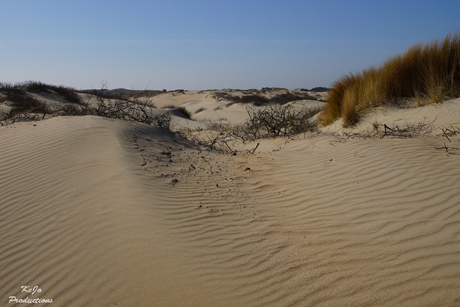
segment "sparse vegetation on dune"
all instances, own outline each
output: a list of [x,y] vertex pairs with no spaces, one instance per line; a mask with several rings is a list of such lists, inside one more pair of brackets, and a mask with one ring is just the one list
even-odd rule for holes
[[116,99],[128,101],[137,100],[141,98],[151,98],[166,92],[166,90],[135,90],[119,89],[109,90],[104,87],[100,89],[85,90],[81,92],[92,94],[97,96],[101,96],[108,99]]
[[167,111],[160,111],[149,101],[142,101],[137,97],[132,98],[131,100],[127,100],[123,97],[110,95],[106,95],[107,92],[104,87],[100,91],[92,92],[96,96],[97,104],[95,114],[99,116],[138,122],[159,127],[167,130],[171,130],[171,113]]
[[[184,106],[169,105],[160,110],[155,107],[150,98],[161,92],[151,90],[145,98],[142,94],[147,92],[120,89],[107,90],[105,83],[100,90],[77,91],[72,88],[61,86],[56,86],[34,81],[28,81],[16,84],[0,83],[0,125],[6,125],[19,121],[34,121],[54,116],[71,115],[76,116],[90,114],[105,117],[139,122],[164,128],[175,133],[185,134],[173,128],[172,114],[187,119],[192,119],[192,113]],[[310,96],[307,90],[298,90],[290,91],[286,89],[272,88],[264,88],[260,90],[253,89],[247,90],[212,91],[214,98],[218,100],[227,100],[233,103],[245,103],[249,119],[242,124],[234,125],[226,125],[224,130],[220,129],[215,137],[207,141],[200,140],[197,144],[214,149],[235,152],[229,144],[234,141],[254,141],[262,138],[291,137],[295,135],[316,130],[316,120],[310,119],[320,111],[320,107],[307,107],[295,106],[287,102],[316,98]],[[185,94],[184,90],[166,92],[174,95]],[[195,114],[202,112],[207,109],[201,107],[196,110]]]
[[[314,115],[321,111],[319,107],[310,107],[304,106],[299,108],[291,104],[279,105],[279,103],[261,107],[247,105],[246,109],[248,117],[246,121],[240,124],[234,125],[225,122],[225,118],[218,121],[208,121],[207,130],[215,133],[208,134],[206,133],[200,137],[193,132],[203,131],[202,127],[194,131],[189,128],[181,129],[175,132],[195,144],[205,148],[229,153],[236,155],[239,151],[235,149],[234,145],[237,141],[245,143],[267,138],[278,138],[276,137],[291,138],[302,133],[315,132],[317,126],[316,121],[312,119]],[[254,153],[259,144],[254,148],[249,150],[243,150],[243,152]]]
[[9,102],[9,108],[0,110],[0,121],[3,120],[12,119],[12,122],[19,120],[36,120],[40,118],[44,118],[47,114],[52,113],[49,107],[44,103],[29,95],[23,85],[14,85],[7,83],[0,83],[0,93],[2,93],[2,97],[0,103],[7,101]]
[[34,81],[28,81],[24,83],[24,85],[27,91],[34,93],[54,93],[58,95],[68,102],[76,103],[80,103],[81,101],[80,97],[74,88],[63,86],[56,86]]
[[255,140],[263,138],[275,138],[280,136],[285,137],[290,137],[299,134],[316,130],[316,122],[310,119],[321,110],[317,107],[302,107],[300,110],[289,104],[284,105],[272,105],[260,108],[247,107],[248,118],[244,124],[240,126],[240,131],[244,132],[243,135],[251,140]]
[[415,99],[418,105],[439,103],[448,98],[458,97],[460,93],[460,34],[449,35],[442,41],[437,40],[424,45],[419,44],[415,45],[402,55],[393,57],[379,67],[372,67],[362,72],[345,76],[335,82],[329,92],[329,96],[320,117],[321,124],[326,126],[342,116],[344,127],[355,125],[359,119],[359,115],[369,108],[389,103],[397,103],[406,99]]
[[68,102],[75,103],[81,103],[80,97],[75,89],[70,87],[62,86],[57,86],[35,81],[27,81],[25,82],[17,83],[13,85],[8,83],[0,83],[0,91],[6,92],[8,94],[19,94],[24,95],[25,92],[44,94],[45,93],[53,93],[59,96],[63,99]]
[[174,108],[175,113],[180,116],[189,119],[191,119],[191,115],[190,111],[188,111],[185,107],[181,106]]
[[286,89],[274,88],[263,88],[260,90],[253,89],[251,90],[245,90],[234,93],[233,90],[225,91],[215,91],[212,95],[216,100],[220,101],[224,100],[229,101],[235,103],[252,103],[257,105],[270,104],[270,103],[277,104],[284,104],[295,101],[302,100],[318,100],[317,98],[312,96],[306,91],[298,91],[294,93]]

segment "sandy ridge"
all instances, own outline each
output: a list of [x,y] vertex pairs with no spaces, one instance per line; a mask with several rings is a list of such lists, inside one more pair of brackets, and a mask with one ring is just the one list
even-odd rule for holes
[[193,279],[188,276],[181,264],[180,257],[169,257],[168,245],[161,228],[157,227],[151,205],[156,201],[136,187],[137,183],[130,171],[131,159],[120,145],[122,131],[130,127],[130,123],[121,123],[95,117],[57,118],[35,124],[23,123],[6,127],[1,135],[4,146],[2,157],[9,156],[1,164],[1,215],[0,265],[4,276],[0,293],[3,305],[9,296],[25,297],[20,287],[24,285],[38,285],[43,291],[41,298],[54,298],[55,306],[104,306],[123,305],[152,306],[155,302],[165,305],[171,305],[186,301],[212,304],[212,295],[201,295]]

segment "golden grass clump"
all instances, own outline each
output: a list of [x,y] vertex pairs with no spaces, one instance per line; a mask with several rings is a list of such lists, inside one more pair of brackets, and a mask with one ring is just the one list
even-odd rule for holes
[[323,125],[328,125],[342,116],[344,127],[353,125],[359,120],[359,114],[372,107],[404,99],[415,98],[419,104],[432,104],[441,102],[447,98],[460,96],[460,34],[453,35],[449,35],[442,41],[437,40],[425,45],[418,44],[413,46],[402,55],[391,58],[379,67],[373,67],[356,74],[350,74],[341,78],[333,84],[324,108],[319,119]]

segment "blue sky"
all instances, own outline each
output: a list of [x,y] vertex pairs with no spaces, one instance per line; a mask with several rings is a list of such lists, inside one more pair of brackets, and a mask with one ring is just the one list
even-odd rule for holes
[[109,88],[158,89],[190,89],[285,87],[290,89],[329,86],[343,75],[380,64],[390,57],[403,52],[413,44],[429,42],[460,30],[460,0],[417,1],[291,0],[228,0],[224,1],[186,0],[130,0],[0,0],[0,81],[13,83],[28,80],[33,80],[59,85],[71,86],[79,89],[98,88],[105,82]]

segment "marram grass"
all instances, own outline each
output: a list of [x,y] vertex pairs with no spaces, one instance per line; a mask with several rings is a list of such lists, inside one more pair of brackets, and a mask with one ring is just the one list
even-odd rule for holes
[[432,104],[441,102],[448,98],[458,97],[460,93],[460,35],[458,34],[449,35],[441,41],[437,40],[424,45],[418,44],[413,46],[403,54],[389,59],[382,66],[369,68],[360,73],[347,75],[335,82],[330,90],[328,99],[320,116],[321,124],[326,126],[342,116],[344,126],[351,126],[357,123],[360,114],[370,108],[400,100],[414,98],[421,104]]

